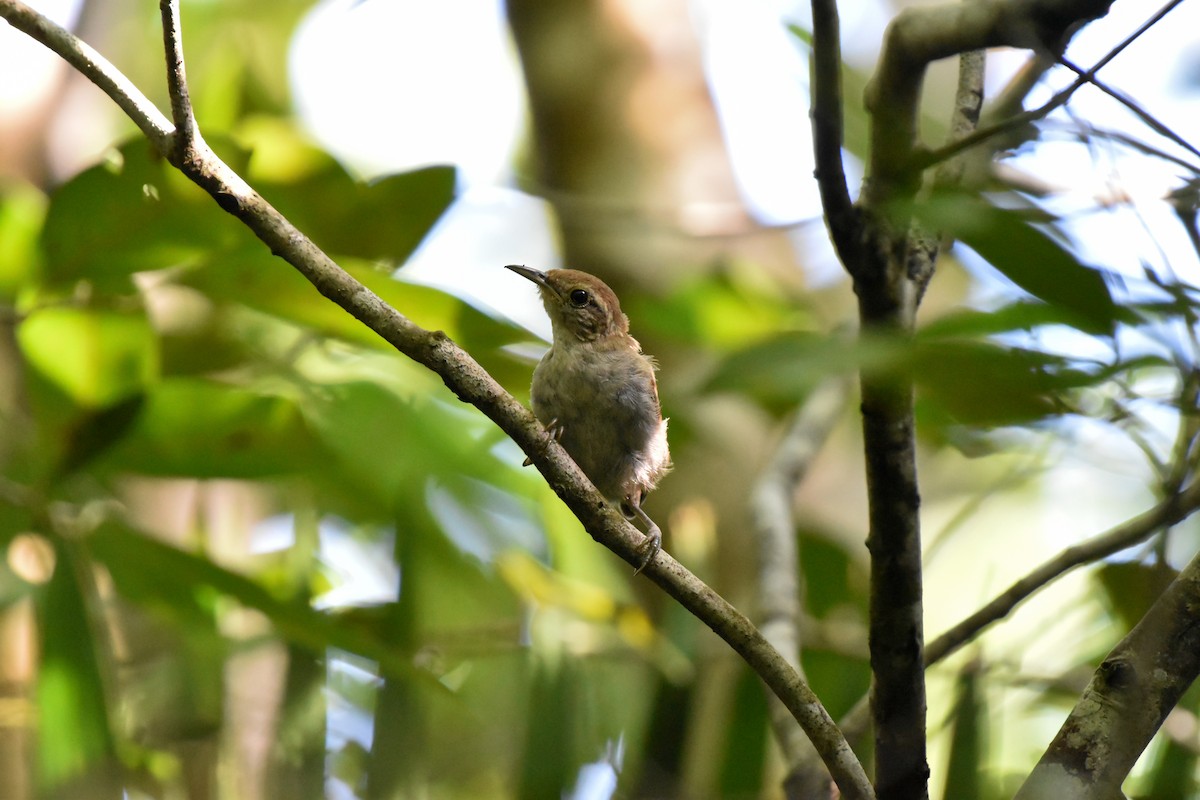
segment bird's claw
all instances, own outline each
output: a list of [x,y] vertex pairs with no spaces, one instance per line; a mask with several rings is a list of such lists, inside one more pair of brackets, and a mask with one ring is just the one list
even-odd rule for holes
[[659,528],[641,508],[639,502],[634,502],[632,498],[627,498],[626,502],[622,504],[621,510],[628,518],[641,520],[646,526],[646,538],[638,548],[641,558],[634,574],[635,576],[639,574],[650,564],[661,549],[662,536]]
[[645,539],[638,549],[638,551],[641,555],[640,563],[635,570],[634,576],[638,575],[650,564],[661,549],[662,536],[658,526],[651,523],[650,529],[647,533]]
[[[544,426],[542,433],[543,437],[548,441],[559,442],[563,434],[564,427],[559,425],[558,419],[554,418]],[[531,457],[527,457],[522,463],[523,467],[531,466],[533,462]]]

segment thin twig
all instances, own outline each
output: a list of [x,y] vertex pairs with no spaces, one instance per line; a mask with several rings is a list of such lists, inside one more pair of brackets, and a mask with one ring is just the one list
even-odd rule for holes
[[1200,482],[1196,482],[1156,506],[1095,538],[1068,548],[1023,577],[987,604],[930,642],[926,650],[926,665],[931,665],[947,657],[992,624],[1008,616],[1021,602],[1063,575],[1080,566],[1097,561],[1146,540],[1164,528],[1178,523],[1200,508]]
[[[1069,123],[1057,127],[1073,137],[1092,136],[1107,139],[1149,156],[1171,163],[1195,175],[1200,177],[1200,163],[1190,161],[1180,156],[1168,152],[1123,132],[1089,124]],[[1056,125],[1052,122],[1047,122],[1047,129],[1054,130]]]
[[927,168],[952,158],[995,137],[1039,120],[1065,104],[1078,89],[1087,83],[1081,78],[1057,93],[1049,100],[1037,108],[1016,114],[985,128],[981,128],[956,141],[919,155],[918,163],[921,168]]
[[1038,84],[1049,70],[1055,66],[1055,59],[1048,53],[1035,51],[1015,73],[1005,86],[998,91],[981,116],[980,125],[985,128],[990,127],[996,120],[1004,120],[1023,111],[1025,101],[1029,94]]
[[[440,331],[429,331],[417,326],[348,274],[261,197],[197,136],[192,157],[180,161],[178,152],[163,146],[169,161],[214,198],[221,208],[239,219],[276,254],[297,269],[319,291],[409,357],[436,373],[460,400],[474,405],[516,442],[593,537],[633,565],[638,563],[642,535],[604,500],[561,447],[546,437],[532,413],[508,394],[479,364]],[[745,616],[663,551],[644,573],[727,642],[785,703],[823,758],[845,798],[867,799],[875,796],[862,766],[815,694]],[[158,122],[163,116],[130,99],[129,84],[109,62],[92,59],[85,75],[101,84],[127,113],[158,144],[170,145],[170,128]],[[82,52],[74,36],[42,20],[39,14],[16,0],[0,0],[0,17],[22,19],[33,31],[56,30],[56,35],[31,35],[59,54]]]
[[1183,0],[1170,0],[1166,4],[1115,47],[1090,69],[1087,74],[1093,76],[1151,28],[1160,21],[1171,11],[1183,2]]
[[814,147],[815,173],[825,217],[833,244],[843,264],[852,275],[860,260],[860,226],[857,212],[849,194],[842,153],[844,135],[839,18],[835,0],[812,0],[811,117]]
[[[1020,604],[1061,577],[1077,568],[1100,560],[1145,541],[1164,529],[1182,521],[1200,509],[1200,480],[1148,510],[1096,537],[1068,548],[1024,576],[987,604],[931,641],[925,649],[925,664],[927,668],[943,660],[974,639],[987,628],[1011,614]],[[869,724],[868,702],[865,696],[838,722],[847,738],[852,744],[864,735]]]
[[175,146],[181,153],[191,146],[197,134],[197,128],[187,82],[182,42],[182,32],[178,0],[160,0],[160,10],[162,22],[167,71],[167,85],[176,132]]
[[1129,109],[1144,123],[1157,133],[1186,150],[1193,155],[1200,157],[1200,150],[1188,142],[1152,115],[1133,99],[1116,89],[1101,81],[1092,74],[1094,70],[1086,72],[1069,60],[1064,57],[1059,62],[1082,78]]

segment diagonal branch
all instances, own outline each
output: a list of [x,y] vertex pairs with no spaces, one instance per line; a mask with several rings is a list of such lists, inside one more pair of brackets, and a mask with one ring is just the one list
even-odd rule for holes
[[1099,536],[1066,549],[1017,581],[1006,590],[984,606],[930,642],[926,650],[926,664],[931,665],[945,658],[976,637],[981,631],[1010,614],[1023,601],[1055,580],[1076,568],[1115,554],[1147,539],[1156,533],[1183,520],[1200,508],[1200,480],[1152,508]]
[[1016,795],[1016,800],[1087,800],[1091,798],[1123,797],[1121,785],[1166,717],[1200,672],[1200,555],[1195,556],[1127,636],[1107,656],[1050,745]]
[[1156,118],[1132,98],[1095,77],[1095,68],[1086,72],[1069,60],[1064,57],[1058,61],[1077,75],[1081,79],[1094,86],[1126,107],[1145,124],[1160,135],[1186,150],[1193,155],[1200,156],[1200,150]]
[[[214,198],[221,208],[239,219],[276,254],[297,269],[317,290],[373,330],[396,349],[436,373],[459,399],[475,406],[511,437],[524,451],[593,538],[632,564],[637,564],[642,537],[601,496],[560,446],[546,437],[531,412],[516,401],[479,364],[440,331],[427,331],[410,321],[342,269],[216,156],[199,135],[186,159],[171,144],[172,133],[159,112],[107,62],[90,55],[81,61],[82,43],[18,0],[0,0],[0,15],[74,64],[86,64],[81,71],[104,89],[166,154],[169,161]],[[826,711],[809,687],[743,614],[664,552],[646,570],[646,575],[713,630],[745,660],[784,703],[810,738],[846,798],[874,798],[874,793],[862,767]],[[163,6],[168,26],[177,24],[177,10]],[[189,107],[183,97],[173,96],[172,106],[177,112]],[[178,32],[164,34],[168,47],[177,48]],[[178,87],[183,88],[182,57],[178,52]]]
[[1180,156],[1156,147],[1129,134],[1117,130],[1100,127],[1089,122],[1085,124],[1064,125],[1063,129],[1077,136],[1095,137],[1109,140],[1125,146],[1140,153],[1162,161],[1171,163],[1189,172],[1194,176],[1200,175],[1200,162],[1192,162]]
[[[1195,465],[1194,449],[1197,435],[1196,417],[1185,414],[1181,419],[1174,441],[1169,466],[1160,470],[1163,498],[1157,505],[1098,536],[1068,548],[1019,580],[1000,595],[930,643],[926,653],[926,666],[930,665],[948,656],[991,624],[1005,617],[1029,596],[1078,566],[1094,562],[1126,549],[1184,520],[1200,508],[1200,479],[1184,486]],[[1177,405],[1180,409],[1195,408],[1200,396],[1200,376],[1193,372],[1186,377],[1179,389]]]
[[[1004,619],[1026,600],[1070,571],[1123,551],[1186,519],[1200,509],[1200,480],[1169,496],[1152,508],[1089,540],[1067,548],[1018,580],[988,603],[928,643],[925,650],[926,669],[952,655],[993,624]],[[838,722],[849,741],[853,742],[864,736],[869,723],[867,703],[865,697]]]

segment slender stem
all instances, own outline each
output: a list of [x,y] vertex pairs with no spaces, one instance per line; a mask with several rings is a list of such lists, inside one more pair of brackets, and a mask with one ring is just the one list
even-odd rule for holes
[[[909,8],[897,15],[888,27],[878,64],[864,98],[872,119],[868,176],[859,200],[863,221],[861,262],[846,265],[854,281],[863,331],[910,337],[921,292],[932,271],[932,248],[923,248],[910,235],[911,224],[905,212],[921,186],[922,172],[935,161],[923,158],[919,137],[918,114],[926,66],[941,58],[999,45],[1060,49],[1080,22],[1105,14],[1112,0],[978,1]],[[924,800],[928,795],[921,546],[912,375],[900,368],[891,374],[862,373],[862,414],[867,473],[871,575],[869,635],[873,678],[871,709],[875,735],[876,787],[881,800]],[[922,256],[924,267],[913,268],[913,253]]]
[[1152,115],[1133,99],[1121,92],[1111,87],[1094,76],[1094,69],[1086,72],[1065,57],[1060,59],[1060,63],[1085,80],[1126,107],[1153,130],[1194,155],[1200,156],[1200,150],[1190,143]]
[[1140,26],[1110,51],[1088,71],[1087,76],[1092,77],[1152,27],[1160,21],[1171,11],[1181,4],[1184,0],[1170,0]]
[[1066,103],[1070,98],[1085,82],[1080,80],[1056,94],[1048,101],[1038,108],[1018,113],[992,125],[979,129],[964,137],[939,148],[920,154],[918,163],[924,169],[948,160],[993,138],[1043,118]]
[[160,0],[160,10],[162,22],[167,71],[167,84],[173,118],[177,134],[176,146],[181,152],[190,147],[197,133],[197,129],[187,83],[182,41],[182,32],[178,0]]
[[1058,578],[1077,567],[1094,562],[1142,542],[1159,531],[1184,519],[1200,508],[1200,481],[1143,513],[1099,536],[1064,550],[1014,583],[1006,590],[978,610],[931,641],[926,649],[926,664],[931,665],[945,658],[976,637],[981,631],[1010,614],[1023,601]]
[[[991,601],[928,643],[925,652],[925,664],[927,668],[949,657],[993,624],[1002,620],[1027,599],[1072,570],[1100,560],[1145,541],[1162,530],[1182,521],[1200,509],[1200,481],[1167,498],[1157,505],[1098,536],[1064,550],[1018,580]],[[869,724],[868,705],[864,697],[838,723],[849,741],[854,742],[864,735]]]
[[836,0],[812,0],[811,122],[814,142],[815,172],[825,217],[835,249],[846,268],[853,274],[860,259],[859,250],[860,244],[858,215],[849,195],[842,154],[844,134],[841,70],[840,29]]
[[[926,702],[923,662],[923,597],[918,488],[911,374],[897,377],[864,374],[861,381],[864,448],[867,463],[870,569],[870,659],[874,681],[871,703],[875,726],[876,786],[881,798],[926,798],[928,773],[925,736]],[[864,323],[877,329],[889,322],[864,319]],[[896,329],[896,335],[905,335],[904,329]]]
[[[1120,131],[1104,128],[1089,124],[1080,126],[1068,124],[1061,127],[1070,135],[1075,137],[1084,136],[1092,136],[1104,138],[1124,145],[1143,154],[1174,164],[1190,172],[1196,176],[1200,176],[1200,162],[1193,162],[1154,146],[1133,136]],[[1047,125],[1052,126],[1053,122]]]

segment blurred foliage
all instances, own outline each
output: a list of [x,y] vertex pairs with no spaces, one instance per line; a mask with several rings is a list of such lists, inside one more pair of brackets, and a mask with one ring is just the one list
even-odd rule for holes
[[[540,478],[488,422],[330,302],[136,139],[49,192],[18,182],[0,186],[0,357],[8,381],[0,409],[0,589],[3,610],[33,599],[37,617],[37,782],[43,796],[116,769],[145,797],[195,795],[195,773],[217,773],[195,745],[205,740],[225,764],[244,756],[234,722],[244,704],[272,719],[269,784],[278,797],[324,797],[324,782],[363,797],[556,797],[609,770],[627,795],[678,792],[683,784],[726,798],[768,795],[779,775],[759,683],[741,664],[712,679],[712,646],[682,609],[639,597],[616,560],[602,558]],[[820,382],[864,370],[916,377],[922,437],[933,453],[950,443],[970,455],[1003,451],[1005,431],[1036,432],[1078,415],[1138,434],[1143,422],[1129,411],[1147,382],[1171,383],[1193,353],[1167,332],[1194,327],[1197,290],[1147,271],[1151,292],[1133,301],[1104,271],[1079,261],[1052,216],[1010,194],[935,195],[914,210],[919,219],[960,239],[1012,285],[1007,301],[987,307],[957,307],[927,320],[911,342],[826,331],[813,300],[764,276],[745,281],[739,267],[697,275],[661,296],[633,295],[626,306],[642,331],[678,346],[693,358],[691,382],[676,382],[672,441],[685,447],[702,435],[685,412],[701,401],[733,396],[769,420],[789,414]],[[362,183],[304,138],[290,118],[283,66],[291,26],[309,3],[186,3],[198,113],[216,150],[354,276],[420,325],[443,330],[519,396],[531,369],[507,347],[531,337],[444,292],[406,282],[395,274],[455,199],[455,171],[439,166]],[[1001,678],[974,662],[956,666],[948,716],[945,797],[1000,797],[991,777],[988,726]],[[815,527],[800,538],[807,613],[819,624],[862,626],[866,612],[864,569],[857,545]],[[806,647],[802,661],[814,689],[837,717],[867,692],[870,671],[859,647]],[[1171,573],[1157,562],[1110,564],[1098,573],[1112,616],[1133,625]],[[1173,739],[1152,752],[1151,797],[1194,795],[1196,751]],[[13,566],[30,530],[52,544],[45,573]],[[156,86],[161,58],[150,47],[129,54],[128,72]],[[848,147],[865,148],[866,112],[849,106]],[[1046,343],[1058,335],[1086,338],[1089,356]],[[156,21],[146,18],[142,41],[157,41]],[[250,498],[250,511],[229,498],[233,486]],[[1168,392],[1150,400],[1172,411]],[[1140,346],[1118,346],[1132,332]]]

